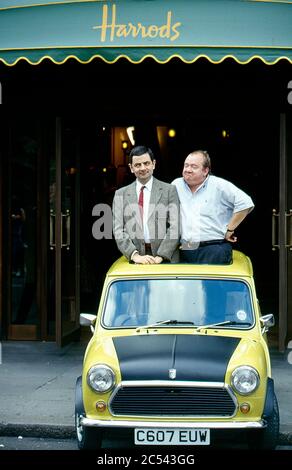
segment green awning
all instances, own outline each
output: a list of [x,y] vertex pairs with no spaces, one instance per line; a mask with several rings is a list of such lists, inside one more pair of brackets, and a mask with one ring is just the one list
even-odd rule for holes
[[98,57],[111,64],[123,56],[133,63],[139,63],[148,56],[163,64],[174,57],[179,57],[182,61],[191,63],[202,57],[216,63],[220,62],[229,56],[241,63],[247,63],[256,57],[268,64],[273,64],[284,58],[292,63],[292,1],[236,0],[122,0],[103,1],[99,0],[47,1],[43,0],[0,0],[0,60],[7,65],[13,65],[23,58],[32,64],[37,64],[47,58],[60,65],[72,57],[84,64]]

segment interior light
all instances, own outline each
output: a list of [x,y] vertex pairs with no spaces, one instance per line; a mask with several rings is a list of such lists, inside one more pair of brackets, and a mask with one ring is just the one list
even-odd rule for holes
[[222,137],[225,139],[230,137],[230,135],[229,130],[223,129],[222,132]]
[[168,135],[170,138],[174,138],[176,136],[176,132],[175,129],[172,128],[168,130]]
[[126,150],[128,147],[128,141],[124,141],[126,140],[122,141],[122,149]]
[[65,171],[67,175],[72,175],[77,173],[77,169],[73,167],[69,168],[66,168]]
[[105,167],[102,169],[103,173],[106,173],[107,172],[107,168]]
[[135,144],[134,133],[135,129],[134,126],[129,126],[131,127],[127,127],[127,133],[132,146],[136,145]]

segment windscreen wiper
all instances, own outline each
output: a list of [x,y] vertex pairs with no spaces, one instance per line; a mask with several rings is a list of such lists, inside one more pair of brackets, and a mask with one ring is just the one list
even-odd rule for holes
[[156,322],[148,325],[141,326],[137,328],[136,327],[136,332],[138,332],[142,329],[146,329],[151,328],[162,325],[194,325],[194,322],[188,321],[183,321],[171,319],[167,320],[165,320]]
[[240,325],[251,326],[251,323],[249,322],[241,322],[233,321],[227,320],[229,321],[224,321],[211,324],[198,326],[196,329],[196,331],[200,331],[201,329],[205,329],[222,326],[229,325],[231,326],[238,325],[236,326]]

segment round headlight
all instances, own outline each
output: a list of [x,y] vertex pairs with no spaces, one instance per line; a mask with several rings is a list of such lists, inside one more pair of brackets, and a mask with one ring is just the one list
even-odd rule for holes
[[238,394],[246,395],[250,394],[256,390],[259,384],[259,375],[257,371],[253,368],[249,366],[242,366],[235,369],[232,374],[231,378],[231,382],[233,387]]
[[106,365],[100,364],[102,365],[96,365],[90,368],[87,375],[87,382],[90,387],[95,391],[102,393],[108,392],[115,384],[115,375],[112,369]]

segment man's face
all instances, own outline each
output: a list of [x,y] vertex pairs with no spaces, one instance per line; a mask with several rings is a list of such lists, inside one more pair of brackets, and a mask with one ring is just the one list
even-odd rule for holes
[[148,153],[146,153],[140,156],[133,156],[132,158],[132,162],[129,166],[131,170],[132,173],[134,174],[141,184],[146,184],[150,179],[153,174],[153,173],[155,166],[155,160],[152,161]]
[[203,155],[199,154],[192,154],[187,157],[184,163],[183,173],[182,174],[184,179],[189,186],[192,187],[198,186],[202,184],[209,172],[209,168],[204,168],[203,163],[204,163],[204,159]]

